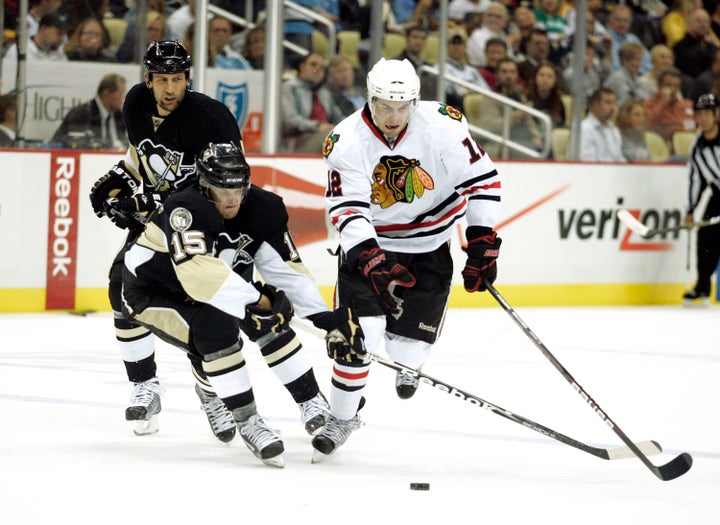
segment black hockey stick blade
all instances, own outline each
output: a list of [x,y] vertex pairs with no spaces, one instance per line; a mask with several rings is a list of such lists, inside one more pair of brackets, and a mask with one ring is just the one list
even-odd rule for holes
[[690,230],[694,228],[700,228],[720,223],[720,216],[715,217],[705,220],[666,228],[652,229],[638,220],[631,212],[625,209],[622,209],[617,211],[617,217],[622,222],[632,231],[646,238],[658,234],[670,233],[682,230]]
[[593,410],[613,431],[627,446],[659,479],[666,481],[677,478],[689,470],[692,465],[692,457],[686,453],[681,454],[666,464],[658,467],[651,463],[644,452],[638,448],[582,387],[526,324],[504,298],[491,283],[485,283],[487,289],[495,299],[534,344],[570,384],[573,388],[586,402]]
[[[371,360],[403,374],[416,378],[422,383],[429,385],[454,397],[486,410],[537,432],[545,436],[563,443],[605,460],[614,460],[635,457],[636,453],[628,447],[624,446],[607,449],[593,446],[583,443],[542,425],[448,384],[415,369],[410,368],[373,353],[367,353]],[[650,455],[662,453],[662,449],[656,441],[644,441],[631,444],[645,454]]]

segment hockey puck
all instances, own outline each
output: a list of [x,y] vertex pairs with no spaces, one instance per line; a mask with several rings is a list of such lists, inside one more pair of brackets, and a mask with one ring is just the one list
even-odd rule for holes
[[410,483],[410,489],[413,490],[422,491],[426,491],[430,490],[430,484],[428,483]]

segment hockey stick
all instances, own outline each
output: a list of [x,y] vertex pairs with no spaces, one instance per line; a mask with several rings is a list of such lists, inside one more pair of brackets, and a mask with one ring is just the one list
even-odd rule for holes
[[542,342],[523,321],[492,284],[486,283],[487,289],[500,305],[510,316],[528,337],[570,384],[573,388],[627,446],[658,478],[664,481],[675,479],[688,471],[692,465],[692,457],[687,453],[682,453],[669,462],[658,467],[651,463],[644,452],[634,443],[625,434],[578,383]]
[[632,231],[646,238],[654,235],[680,231],[681,230],[690,230],[694,228],[700,228],[720,223],[720,216],[713,217],[709,219],[697,222],[666,228],[652,229],[638,220],[627,209],[622,209],[617,212],[618,219],[626,225]]
[[[629,448],[624,446],[609,449],[596,447],[583,443],[533,421],[503,408],[414,369],[406,367],[376,354],[368,352],[367,356],[371,360],[398,372],[416,378],[421,382],[429,385],[452,396],[484,409],[539,433],[605,460],[614,460],[634,457],[635,453]],[[643,441],[634,445],[649,455],[659,454],[663,451],[661,447],[656,441]],[[313,335],[323,338],[320,330],[303,322],[293,319],[291,325]]]

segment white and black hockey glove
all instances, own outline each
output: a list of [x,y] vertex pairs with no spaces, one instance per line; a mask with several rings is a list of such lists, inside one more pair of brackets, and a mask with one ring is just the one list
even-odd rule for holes
[[104,207],[105,213],[118,227],[123,228],[137,227],[139,222],[140,225],[146,223],[151,212],[160,206],[161,202],[161,198],[159,194],[148,194],[142,193],[132,197],[120,199],[111,198],[106,201]]
[[242,330],[248,337],[252,341],[256,341],[265,335],[272,333],[280,333],[289,329],[289,324],[294,313],[293,305],[284,292],[268,284],[254,283],[254,286],[264,295],[269,299],[272,305],[271,309],[260,308],[257,303],[246,306],[245,318],[240,321],[240,326]]
[[364,343],[364,334],[357,318],[351,308],[343,307],[333,311],[325,312],[308,316],[315,326],[327,332],[325,339],[328,356],[332,359],[350,363],[355,362],[363,362],[367,352]]
[[94,184],[89,195],[91,204],[94,211],[98,217],[102,217],[106,215],[106,211],[105,206],[108,199],[122,199],[132,197],[137,191],[139,187],[139,177],[132,168],[127,165],[124,161],[120,161],[107,173],[98,179]]

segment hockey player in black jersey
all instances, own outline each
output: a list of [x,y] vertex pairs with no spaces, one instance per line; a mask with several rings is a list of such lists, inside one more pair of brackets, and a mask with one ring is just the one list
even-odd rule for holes
[[[166,341],[183,349],[199,361],[203,372],[236,421],[240,435],[253,453],[266,464],[282,466],[283,444],[276,432],[268,427],[258,413],[239,337],[239,327],[253,341],[257,342],[267,363],[283,381],[298,404],[321,395],[308,359],[289,324],[294,312],[327,331],[328,354],[334,359],[361,360],[364,349],[361,328],[349,307],[332,312],[326,306],[316,286],[307,274],[287,228],[287,212],[280,196],[250,185],[250,170],[239,147],[233,144],[209,144],[197,159],[198,183],[176,192],[166,200],[125,255],[122,297],[125,317],[141,324]],[[242,276],[251,277],[254,267],[267,283],[252,283]]]
[[[172,192],[195,181],[195,157],[208,142],[241,142],[240,130],[232,114],[221,102],[189,89],[191,58],[184,46],[176,41],[159,41],[149,46],[144,57],[145,81],[134,86],[127,95],[122,109],[130,145],[126,156],[94,184],[89,198],[97,217],[106,216],[119,227],[128,229],[127,242],[114,259],[109,274],[109,297],[113,312],[116,336],[128,378],[134,385],[130,405],[126,410],[126,418],[138,436],[157,432],[162,389],[156,376],[154,338],[146,328],[126,320],[122,315],[120,298],[122,261],[128,244],[142,232],[144,218]],[[196,373],[197,392],[214,434],[222,441],[230,441],[235,436],[235,426],[231,417],[201,374]]]

